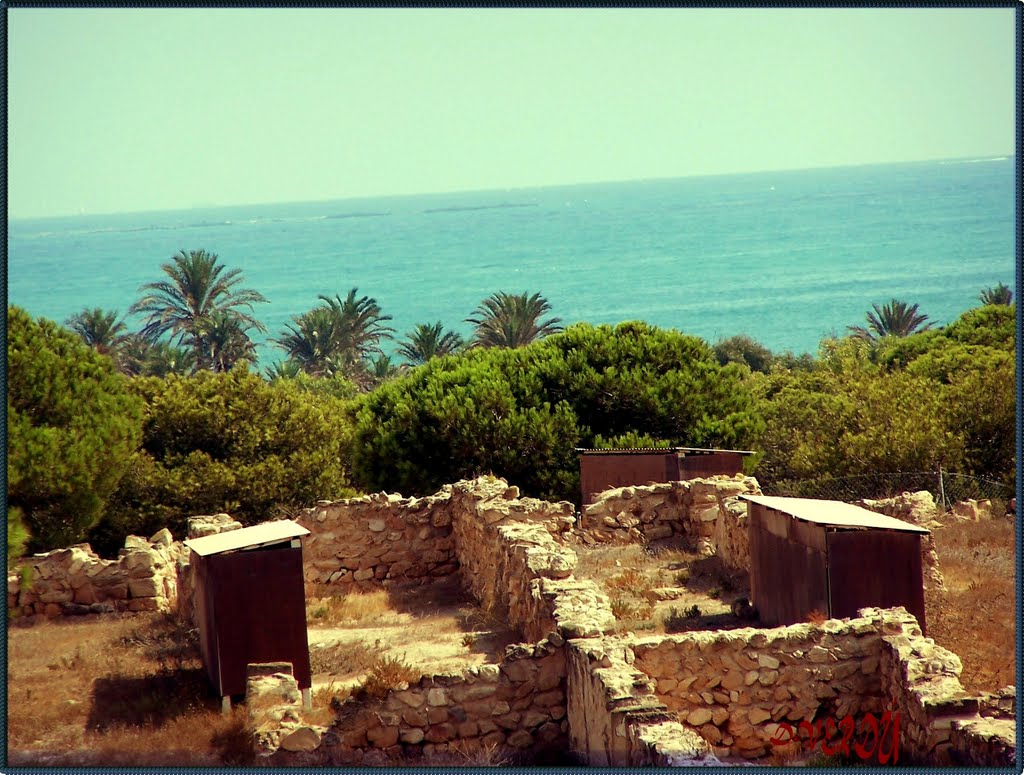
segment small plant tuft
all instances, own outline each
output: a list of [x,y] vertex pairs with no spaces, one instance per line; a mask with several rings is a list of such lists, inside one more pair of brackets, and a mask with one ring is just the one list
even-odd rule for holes
[[827,614],[817,609],[812,609],[807,615],[807,620],[809,623],[821,625],[828,620]]
[[400,658],[386,656],[377,660],[372,667],[370,673],[361,686],[361,690],[371,697],[381,699],[385,697],[391,690],[405,688],[410,684],[422,677],[422,672],[413,667]]

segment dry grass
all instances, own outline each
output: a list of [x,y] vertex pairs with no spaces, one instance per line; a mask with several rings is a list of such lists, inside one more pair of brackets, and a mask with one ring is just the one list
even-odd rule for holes
[[343,675],[354,673],[361,673],[369,670],[379,657],[380,653],[379,649],[361,641],[322,643],[310,649],[310,660],[312,673]]
[[363,692],[370,697],[378,699],[385,697],[390,690],[398,688],[405,688],[422,677],[423,673],[400,658],[387,656],[378,659],[372,666],[369,674],[360,687],[358,691]]
[[224,717],[200,667],[194,632],[180,628],[173,619],[157,613],[122,617],[97,617],[12,626],[8,632],[8,762],[16,766],[215,766],[244,763],[246,747],[239,745],[240,717]]
[[[634,544],[627,545],[581,546],[574,547],[578,555],[577,576],[589,579],[600,585],[608,596],[612,611],[617,621],[617,632],[648,631],[663,633],[708,629],[727,629],[751,624],[731,615],[731,601],[747,592],[745,582],[727,573],[716,557],[706,558],[690,548],[679,545],[653,548]],[[653,588],[674,588],[679,590],[675,600],[655,601],[648,594]]]
[[394,618],[394,612],[388,591],[382,589],[365,592],[355,592],[345,595],[307,598],[306,605],[307,620],[311,626],[334,627],[338,628],[347,626],[358,627],[369,621],[381,623],[383,619]]
[[1008,517],[976,522],[949,522],[933,532],[939,564],[948,589],[946,593],[927,591],[926,596],[927,633],[940,645],[959,655],[964,665],[961,681],[968,692],[992,691],[1015,683],[1015,614],[1016,606],[1014,521]]

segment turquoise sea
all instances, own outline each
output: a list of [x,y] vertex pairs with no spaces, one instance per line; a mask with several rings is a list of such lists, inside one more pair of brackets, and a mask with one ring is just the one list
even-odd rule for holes
[[[382,198],[198,208],[175,211],[15,220],[8,222],[8,302],[59,322],[88,306],[127,311],[142,284],[163,278],[159,266],[179,250],[205,249],[217,253],[226,265],[243,269],[245,283],[270,299],[255,312],[274,338],[292,318],[316,305],[318,294],[346,294],[351,287],[376,298],[400,337],[419,323],[439,320],[466,335],[471,329],[463,320],[494,291],[542,293],[563,322],[612,323],[635,318],[700,336],[710,341],[745,332],[777,351],[814,352],[821,338],[863,323],[865,311],[894,297],[916,303],[933,321],[946,324],[974,305],[981,289],[1002,282],[1013,286],[1015,267],[1015,158],[976,159]],[[260,367],[282,358],[282,352],[264,340],[260,346]]]

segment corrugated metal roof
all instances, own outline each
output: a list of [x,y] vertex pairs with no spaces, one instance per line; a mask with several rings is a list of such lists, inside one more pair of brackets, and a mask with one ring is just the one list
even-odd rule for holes
[[582,454],[663,454],[673,452],[679,452],[700,454],[717,453],[735,453],[745,455],[753,455],[755,451],[724,449],[677,447],[665,447],[663,448],[637,448],[607,449],[575,448],[576,452]]
[[212,535],[186,540],[184,544],[201,556],[216,554],[244,549],[251,549],[278,543],[297,537],[308,534],[309,530],[290,520],[279,520]]
[[824,525],[840,527],[885,529],[928,534],[930,532],[925,528],[853,505],[838,501],[776,496],[763,496],[742,494],[739,497],[787,514],[801,520]]

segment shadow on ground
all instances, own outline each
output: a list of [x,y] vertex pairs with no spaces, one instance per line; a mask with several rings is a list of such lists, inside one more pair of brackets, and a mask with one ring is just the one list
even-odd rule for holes
[[118,727],[160,726],[174,719],[197,710],[215,708],[218,704],[203,668],[193,668],[177,671],[165,671],[141,677],[108,676],[96,679],[93,684],[87,728],[92,731],[102,731]]

